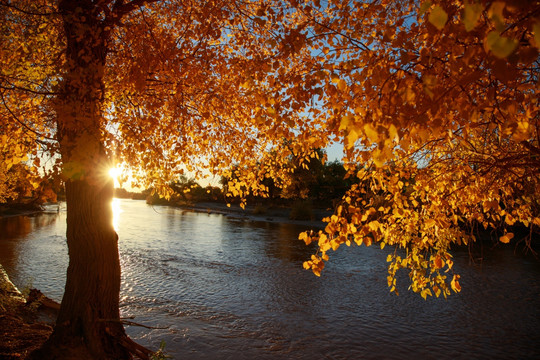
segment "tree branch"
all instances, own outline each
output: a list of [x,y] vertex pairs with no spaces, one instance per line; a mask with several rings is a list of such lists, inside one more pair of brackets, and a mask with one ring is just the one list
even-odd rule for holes
[[[12,117],[18,123],[30,132],[37,136],[37,137],[52,141],[56,141],[56,139],[50,138],[47,137],[39,133],[27,125],[15,115],[11,109],[8,106],[5,100],[5,98],[3,92],[0,92],[0,97],[5,108]],[[46,143],[37,138],[36,137],[35,141],[43,145],[47,145]]]
[[112,13],[108,14],[110,18],[106,18],[106,22],[109,22],[113,24],[117,24],[124,16],[132,12],[145,5],[161,1],[163,0],[133,0],[127,3],[124,3],[124,0],[116,0],[113,6]]
[[60,13],[56,11],[48,12],[40,13],[42,12],[34,12],[20,8],[5,1],[1,1],[3,2],[0,2],[0,6],[3,6],[27,15],[42,16],[46,16],[59,15]]

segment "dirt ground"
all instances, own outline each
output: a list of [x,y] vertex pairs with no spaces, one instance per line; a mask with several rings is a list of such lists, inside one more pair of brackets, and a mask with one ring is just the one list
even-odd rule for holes
[[34,322],[24,319],[20,315],[3,313],[0,316],[0,359],[13,360],[26,359],[29,354],[34,350],[40,347],[50,335],[52,332],[52,325],[42,322]]
[[45,340],[49,337],[53,330],[52,326],[55,315],[54,310],[47,309],[43,309],[39,301],[30,300],[28,303],[27,300],[10,281],[2,266],[0,264],[0,359],[6,360],[21,359],[26,359],[31,352],[41,346]]

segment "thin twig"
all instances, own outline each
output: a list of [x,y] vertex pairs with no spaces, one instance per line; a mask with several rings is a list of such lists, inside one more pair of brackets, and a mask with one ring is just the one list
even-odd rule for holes
[[98,319],[99,322],[115,322],[120,323],[124,325],[136,326],[143,327],[149,329],[166,329],[170,328],[170,326],[164,327],[159,327],[149,326],[131,321],[123,319]]

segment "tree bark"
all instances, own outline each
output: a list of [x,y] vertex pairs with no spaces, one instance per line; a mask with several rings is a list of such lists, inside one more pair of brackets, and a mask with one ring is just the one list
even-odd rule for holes
[[59,9],[63,17],[66,42],[66,70],[62,76],[61,90],[56,102],[57,127],[66,189],[67,217],[67,241],[69,256],[66,285],[55,329],[49,340],[32,357],[42,359],[131,359],[130,343],[119,318],[119,295],[121,278],[117,235],[113,227],[111,204],[114,184],[108,173],[110,162],[102,141],[105,122],[102,113],[104,85],[103,76],[108,47],[108,30],[100,19],[99,10],[90,0],[64,0],[59,2]]

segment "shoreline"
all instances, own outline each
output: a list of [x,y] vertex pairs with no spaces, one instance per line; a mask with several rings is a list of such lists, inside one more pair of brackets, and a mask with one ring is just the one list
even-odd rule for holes
[[60,207],[60,203],[45,203],[38,206],[40,207],[32,206],[34,207],[16,206],[12,206],[0,205],[0,219],[13,217],[20,216],[30,216],[38,214],[45,213],[57,212]]
[[36,210],[34,211],[14,211],[16,212],[9,211],[0,213],[0,219],[5,218],[7,218],[19,216],[29,216],[37,214],[43,213],[43,210]]
[[32,207],[34,208],[28,208],[23,206],[19,207],[20,206],[15,206],[11,207],[11,206],[0,205],[0,219],[2,218],[6,218],[18,216],[28,216],[40,213],[44,211],[43,207],[38,208]]
[[[256,205],[247,204],[244,210],[238,204],[231,204],[229,208],[227,204],[219,202],[199,202],[191,204],[147,204],[151,206],[165,206],[186,211],[190,211],[199,213],[216,214],[223,215],[231,218],[257,222],[263,222],[289,224],[312,228],[323,229],[327,224],[321,220],[324,218],[332,215],[333,211],[321,209],[312,208],[313,216],[311,220],[302,220],[290,219],[291,208],[283,207],[268,206],[258,210]],[[31,216],[44,213],[57,212],[61,205],[52,203],[54,204],[44,204],[42,208],[33,210],[25,209],[10,208],[0,209],[0,219],[21,216]],[[145,201],[139,199],[117,198],[124,200]],[[54,207],[54,209],[49,208]]]
[[321,220],[333,214],[330,210],[318,209],[313,209],[313,220],[300,220],[290,219],[289,214],[291,210],[289,208],[269,207],[260,213],[257,213],[257,205],[246,205],[245,210],[236,204],[231,204],[230,208],[225,203],[211,202],[200,202],[189,205],[151,205],[154,206],[167,206],[187,211],[211,214],[220,214],[232,218],[250,221],[289,224],[321,229],[325,227],[326,223]]

